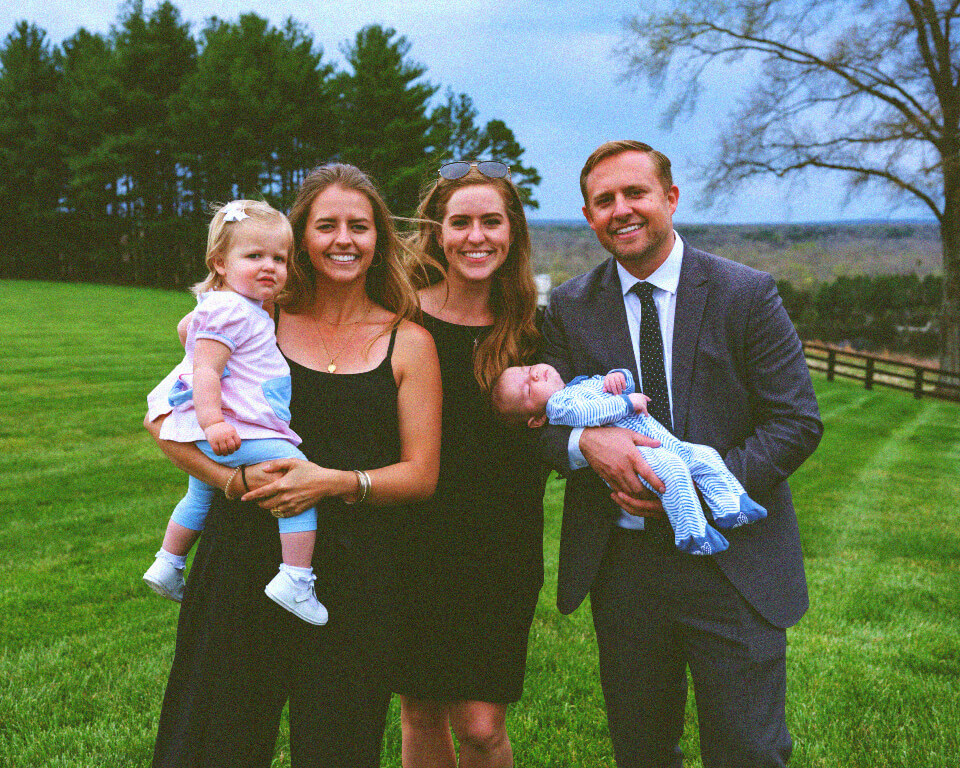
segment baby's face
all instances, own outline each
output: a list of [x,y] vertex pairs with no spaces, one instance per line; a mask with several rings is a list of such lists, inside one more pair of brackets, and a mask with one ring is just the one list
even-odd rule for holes
[[554,367],[544,363],[540,363],[530,366],[520,366],[509,368],[502,374],[501,385],[518,411],[529,417],[544,413],[549,397],[566,385]]

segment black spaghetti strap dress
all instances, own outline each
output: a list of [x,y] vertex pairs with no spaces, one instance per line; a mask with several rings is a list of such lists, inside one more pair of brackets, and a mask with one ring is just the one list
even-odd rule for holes
[[[326,627],[311,626],[275,605],[263,592],[281,562],[277,521],[254,503],[229,502],[220,494],[209,514],[193,564],[180,614],[174,660],[162,708],[153,764],[156,768],[258,768],[272,763],[283,704],[290,702],[290,751],[293,768],[378,767],[390,691],[396,599],[395,569],[392,549],[401,508],[344,505],[338,498],[318,502],[318,529],[313,565],[317,576],[316,593],[331,615]],[[373,469],[398,462],[400,457],[396,386],[391,363],[396,331],[392,332],[387,356],[375,370],[356,374],[328,374],[289,361],[292,376],[291,427],[303,438],[301,449],[313,463],[335,469]]]
[[393,691],[419,698],[447,701],[464,700],[507,703],[519,700],[522,694],[529,630],[543,578],[543,494],[545,477],[534,443],[535,430],[510,430],[497,421],[473,374],[473,353],[490,328],[455,325],[424,314],[423,325],[434,337],[440,362],[443,391],[441,464],[438,488],[432,500],[416,506],[403,520],[398,552],[402,615],[398,631],[398,659]]

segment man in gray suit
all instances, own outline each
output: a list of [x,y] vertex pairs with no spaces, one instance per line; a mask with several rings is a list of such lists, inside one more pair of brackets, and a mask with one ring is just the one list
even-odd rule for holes
[[562,614],[574,611],[589,591],[599,650],[601,680],[617,766],[680,766],[688,667],[694,684],[704,766],[750,768],[786,765],[792,744],[785,722],[785,629],[798,621],[808,606],[798,527],[786,478],[815,450],[823,430],[801,345],[769,275],[695,249],[677,237],[671,221],[679,199],[667,157],[638,141],[605,143],[590,156],[581,174],[585,217],[612,259],[555,289],[544,322],[544,358],[566,379],[629,367],[643,392],[652,397],[651,412],[680,439],[715,447],[751,497],[769,511],[765,520],[725,532],[730,548],[717,556],[693,556],[678,551],[657,499],[638,481],[638,474],[658,489],[663,486],[634,446],[651,443],[636,433],[610,426],[582,430],[548,426],[541,440],[549,462],[567,477],[559,559],[558,606]]

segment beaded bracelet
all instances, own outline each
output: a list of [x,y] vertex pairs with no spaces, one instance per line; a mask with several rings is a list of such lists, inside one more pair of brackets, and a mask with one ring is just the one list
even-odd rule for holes
[[235,497],[232,497],[229,492],[230,485],[231,485],[234,479],[241,470],[241,466],[237,466],[234,470],[230,476],[224,487],[224,493],[225,497],[229,500],[235,500]]

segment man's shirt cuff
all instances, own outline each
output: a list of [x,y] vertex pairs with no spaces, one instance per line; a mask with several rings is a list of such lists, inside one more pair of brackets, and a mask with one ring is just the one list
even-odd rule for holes
[[569,436],[568,443],[568,459],[571,470],[577,470],[588,466],[588,462],[584,457],[579,446],[579,441],[583,432],[583,428],[573,428]]

